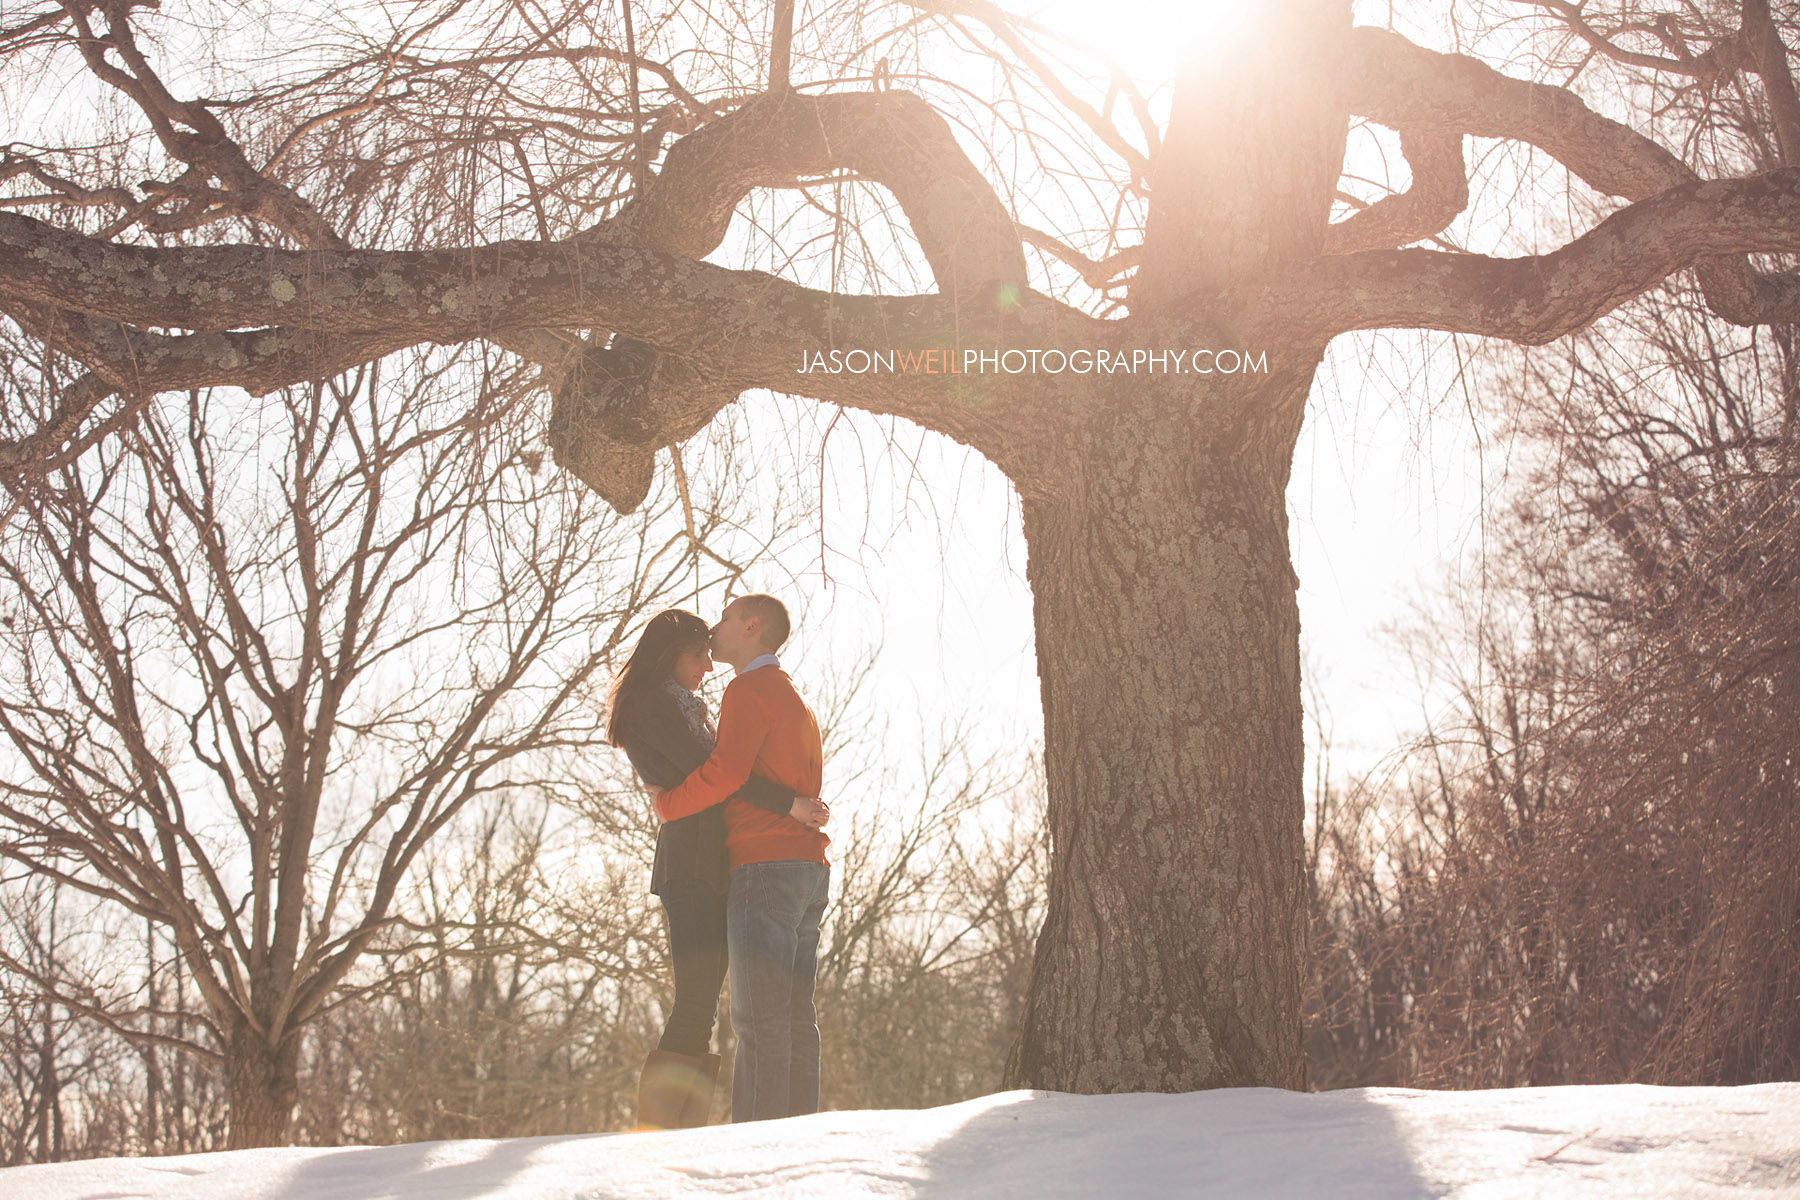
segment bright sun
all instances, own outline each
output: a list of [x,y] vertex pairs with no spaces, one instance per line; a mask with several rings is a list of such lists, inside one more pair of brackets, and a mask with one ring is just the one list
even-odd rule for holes
[[[1175,65],[1190,54],[1209,56],[1225,53],[1255,11],[1254,0],[1050,0],[1034,9],[1042,23],[1086,40],[1096,49],[1121,62],[1140,82],[1151,86],[1172,81]],[[1034,11],[1023,6],[1015,11]]]

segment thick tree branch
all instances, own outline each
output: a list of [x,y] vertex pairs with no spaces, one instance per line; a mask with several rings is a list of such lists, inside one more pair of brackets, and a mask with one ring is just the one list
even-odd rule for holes
[[773,93],[784,93],[792,90],[791,79],[791,53],[794,16],[794,0],[775,0],[774,8],[767,90]]
[[[1027,479],[1041,450],[1070,417],[1025,376],[994,373],[975,380],[951,374],[952,355],[963,350],[1107,345],[1104,323],[1035,293],[1019,292],[1000,307],[967,304],[948,296],[866,297],[832,295],[755,272],[741,272],[639,247],[598,244],[517,242],[427,252],[293,251],[239,245],[167,249],[102,243],[19,214],[0,213],[0,306],[77,309],[101,320],[84,326],[94,338],[107,321],[200,330],[139,377],[159,388],[232,384],[263,389],[319,377],[322,367],[360,362],[408,344],[527,337],[538,354],[557,353],[544,329],[613,329],[687,361],[657,376],[679,384],[642,391],[601,425],[634,458],[645,457],[749,387],[765,387],[913,419],[970,444]],[[940,355],[934,370],[920,361],[911,369],[801,373],[806,356],[833,349]],[[703,372],[697,363],[730,364]]]
[[1340,77],[1351,14],[1348,0],[1301,0],[1287,5],[1259,7],[1228,62],[1188,62],[1179,70],[1167,133],[1152,168],[1152,197],[1146,220],[1142,261],[1129,297],[1133,313],[1182,308],[1189,293],[1231,294],[1282,263],[1310,258],[1321,252],[1343,159],[1347,120]]
[[[1745,179],[1688,183],[1622,209],[1564,247],[1543,256],[1504,259],[1421,250],[1378,251],[1316,260],[1293,270],[1274,285],[1263,319],[1273,328],[1309,327],[1327,336],[1354,329],[1405,327],[1439,329],[1540,345],[1576,331],[1680,270],[1717,256],[1800,250],[1800,169],[1786,168]],[[1781,276],[1762,280],[1754,301],[1771,306],[1795,303],[1800,297]]]
[[[1679,158],[1650,139],[1591,110],[1579,97],[1562,88],[1511,78],[1471,57],[1428,51],[1389,31],[1358,26],[1351,32],[1347,78],[1351,111],[1398,129],[1447,130],[1474,136],[1522,141],[1546,151],[1599,193],[1640,201],[1699,177]],[[1757,273],[1741,255],[1692,263],[1710,308],[1722,318],[1744,325],[1800,319],[1794,300],[1800,291],[1792,277]]]
[[[952,296],[846,297],[809,289],[761,273],[729,270],[672,253],[596,242],[507,242],[429,251],[293,251],[243,245],[161,248],[101,242],[24,215],[0,212],[0,306],[12,311],[20,300],[43,309],[66,309],[130,325],[176,327],[211,333],[266,327],[215,345],[243,348],[242,339],[282,332],[369,337],[381,343],[452,342],[558,327],[606,327],[691,355],[718,348],[719,339],[747,339],[764,330],[795,339],[771,354],[734,346],[760,384],[760,361],[794,366],[789,350],[831,343],[834,323],[849,320],[856,335],[878,333],[890,319],[896,330],[938,337],[962,327],[983,335],[1010,323],[1031,324],[1050,313],[1088,318],[1044,297],[1022,292],[1003,308],[963,309]],[[256,385],[249,364],[222,351],[211,367],[229,382]]]
[[738,205],[753,188],[791,186],[803,178],[847,170],[887,188],[900,204],[944,294],[973,298],[998,286],[1022,287],[1026,276],[1020,236],[999,197],[958,144],[948,123],[922,99],[903,90],[810,96],[786,93],[757,97],[727,117],[713,122],[671,146],[663,169],[644,197],[577,239],[646,247],[701,259],[719,246]]
[[1600,194],[1637,200],[1696,178],[1695,173],[1676,156],[1648,138],[1591,110],[1576,94],[1562,88],[1509,77],[1473,57],[1429,51],[1390,31],[1358,26],[1351,31],[1345,79],[1351,111],[1396,129],[1439,130],[1479,137],[1522,141],[1544,150]]
[[[1020,235],[997,195],[959,146],[947,122],[919,97],[899,90],[803,97],[783,85],[681,140],[671,148],[656,180],[613,218],[583,233],[576,241],[646,247],[694,259],[704,258],[722,242],[739,203],[757,186],[792,186],[804,178],[844,170],[887,187],[899,203],[943,293],[981,305],[1004,302],[1024,291],[1025,267]],[[648,488],[653,466],[639,449],[612,444],[595,429],[586,439],[590,461],[575,469],[614,504],[633,508]],[[564,387],[572,358],[538,334],[535,351],[527,351],[517,340],[501,341],[542,366],[544,386],[571,399],[559,409],[558,438],[569,436],[576,393]],[[587,345],[588,380],[613,380],[604,345],[597,341]],[[686,436],[698,429],[685,414],[669,426]],[[671,366],[666,373],[693,383],[686,368]]]

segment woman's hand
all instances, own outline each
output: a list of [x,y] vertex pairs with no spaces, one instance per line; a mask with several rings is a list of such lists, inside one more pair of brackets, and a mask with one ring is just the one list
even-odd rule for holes
[[667,790],[652,784],[645,784],[644,789],[652,801],[653,810],[658,817],[660,823],[667,823],[667,818],[663,817],[661,811],[660,800]]
[[829,806],[820,798],[796,797],[790,812],[792,818],[810,830],[817,831],[825,825],[829,818],[830,813]]

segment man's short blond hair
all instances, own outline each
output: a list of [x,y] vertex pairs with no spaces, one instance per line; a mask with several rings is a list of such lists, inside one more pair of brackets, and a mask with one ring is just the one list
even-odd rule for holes
[[791,630],[789,613],[782,601],[772,595],[761,593],[754,593],[741,596],[738,601],[745,609],[747,615],[762,619],[762,640],[767,649],[772,652],[780,649],[789,637]]

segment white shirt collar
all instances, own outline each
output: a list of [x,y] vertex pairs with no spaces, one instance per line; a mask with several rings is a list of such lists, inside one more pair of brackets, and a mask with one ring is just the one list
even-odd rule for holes
[[779,667],[780,663],[776,655],[772,653],[765,653],[753,659],[743,667],[736,671],[735,675],[741,675],[760,668],[770,666]]

